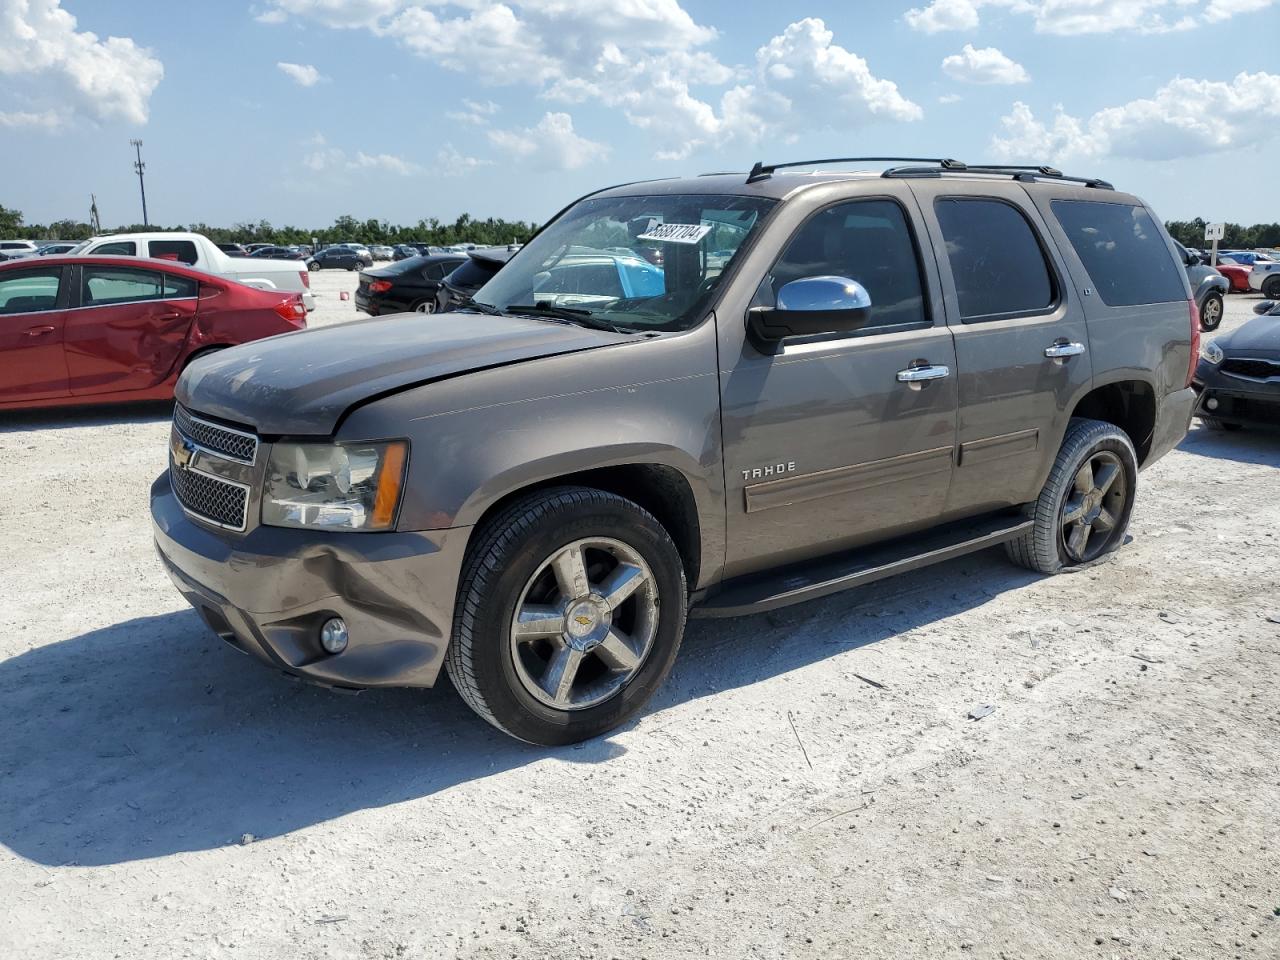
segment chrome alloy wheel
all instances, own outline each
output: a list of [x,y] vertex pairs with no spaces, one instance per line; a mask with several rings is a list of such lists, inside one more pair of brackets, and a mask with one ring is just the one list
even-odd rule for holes
[[653,645],[658,629],[658,589],[650,568],[636,550],[615,539],[593,538],[569,543],[544,560],[521,591],[510,630],[510,649],[515,671],[526,691],[541,703],[559,710],[581,710],[597,705],[619,692],[640,670]]
[[1127,485],[1124,481],[1124,466],[1117,455],[1109,451],[1101,451],[1089,457],[1076,473],[1071,490],[1064,503],[1062,515],[1062,539],[1068,557],[1078,564],[1096,558],[1110,546],[1113,539],[1123,532],[1117,528],[1124,512]]

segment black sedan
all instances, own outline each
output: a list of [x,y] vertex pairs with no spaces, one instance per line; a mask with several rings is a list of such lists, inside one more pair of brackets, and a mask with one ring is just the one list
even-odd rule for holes
[[313,255],[307,261],[307,266],[310,271],[316,271],[324,269],[345,269],[352,271],[366,267],[371,261],[357,251],[346,247],[335,247],[326,248]]
[[437,292],[444,277],[467,259],[459,255],[413,256],[379,268],[362,271],[354,299],[356,308],[373,316],[410,311],[429,313],[435,312]]
[[1280,302],[1263,301],[1253,308],[1261,315],[1229,333],[1203,343],[1193,383],[1199,397],[1195,413],[1207,427],[1218,429],[1236,429],[1249,424],[1280,426]]
[[482,286],[498,272],[515,253],[514,249],[495,248],[491,249],[478,249],[470,252],[469,257],[444,278],[440,286],[436,299],[436,312],[446,312],[455,310],[466,303]]
[[303,259],[302,255],[298,252],[282,246],[270,246],[261,248],[248,255],[252,258],[265,259],[299,260]]

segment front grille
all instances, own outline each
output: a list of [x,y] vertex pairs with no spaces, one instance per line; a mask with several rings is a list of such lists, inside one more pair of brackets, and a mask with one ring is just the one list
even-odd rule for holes
[[248,489],[204,473],[178,467],[171,463],[169,472],[172,486],[179,502],[190,512],[213,523],[238,531],[245,529],[248,497]]
[[1225,374],[1247,377],[1255,379],[1266,379],[1274,377],[1280,377],[1280,362],[1263,359],[1235,358],[1227,358],[1221,365],[1221,371]]
[[181,405],[174,405],[174,424],[181,433],[200,446],[233,460],[252,465],[256,457],[258,442],[254,435],[221,426],[194,416]]

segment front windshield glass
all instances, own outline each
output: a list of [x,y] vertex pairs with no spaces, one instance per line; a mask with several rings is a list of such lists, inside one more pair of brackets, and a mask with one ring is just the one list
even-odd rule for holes
[[551,315],[570,322],[613,327],[622,330],[685,330],[699,322],[721,278],[776,200],[736,196],[692,195],[595,198],[580,202],[531,241],[523,250],[473,297],[478,307]]

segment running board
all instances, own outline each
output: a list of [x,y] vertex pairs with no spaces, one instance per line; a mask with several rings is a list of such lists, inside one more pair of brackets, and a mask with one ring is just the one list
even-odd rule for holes
[[1032,528],[1034,521],[1020,514],[993,516],[946,526],[886,543],[862,548],[843,554],[727,582],[720,591],[690,610],[690,616],[702,618],[730,617],[756,613],[815,599],[995,546],[1013,539]]

